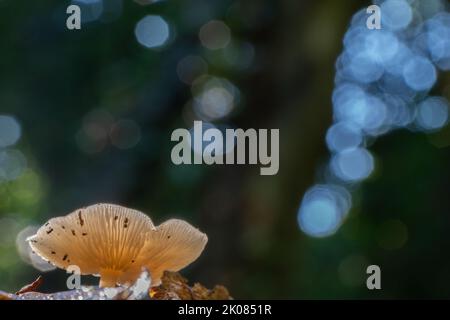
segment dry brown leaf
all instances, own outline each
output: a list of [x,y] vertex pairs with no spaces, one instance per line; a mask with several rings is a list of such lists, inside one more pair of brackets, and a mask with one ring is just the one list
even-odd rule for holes
[[18,291],[14,294],[18,295],[23,294],[29,292],[36,292],[38,288],[42,285],[43,281],[43,280],[42,276],[40,276],[33,282],[23,287]]

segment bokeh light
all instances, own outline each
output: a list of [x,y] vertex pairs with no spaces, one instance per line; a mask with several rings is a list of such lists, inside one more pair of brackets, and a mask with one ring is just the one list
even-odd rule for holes
[[384,66],[394,59],[394,58],[398,53],[400,49],[400,44],[395,34],[391,32],[383,30],[375,30],[377,31],[368,34],[364,31],[365,36],[365,40],[364,47],[366,53],[370,59]]
[[426,131],[431,131],[435,130],[440,129],[447,124],[448,120],[449,110],[449,106],[447,100],[441,97],[430,97],[419,103],[416,115],[416,122],[418,126],[422,129]]
[[170,28],[168,23],[161,16],[153,15],[147,15],[138,22],[135,28],[135,35],[138,42],[145,47],[150,48],[159,48],[165,45],[169,39],[170,35]]
[[431,62],[427,59],[419,56],[415,56],[404,65],[403,74],[406,84],[414,90],[419,91],[429,90],[436,82],[437,76],[435,68]]
[[328,131],[326,136],[326,140],[328,147],[331,151],[337,152],[358,147],[363,141],[363,136],[361,130],[355,125],[351,123],[344,122],[340,122],[333,125]]
[[425,23],[427,31],[427,43],[432,60],[436,63],[437,67],[441,69],[446,71],[450,70],[450,13],[446,12],[443,12],[438,14]]
[[335,92],[334,101],[335,117],[337,121],[343,121],[351,123],[367,133],[372,135],[376,135],[384,132],[383,126],[387,123],[387,111],[386,106],[382,100],[377,97],[366,94],[360,87],[349,85],[343,85]]
[[411,7],[407,0],[386,0],[381,4],[382,20],[382,26],[389,28],[393,30],[398,30],[406,28],[411,22],[413,17],[413,12]]
[[215,50],[224,48],[230,43],[231,37],[231,32],[228,26],[224,22],[216,20],[212,20],[202,26],[199,33],[199,37],[201,42],[203,46],[211,50]]
[[[381,7],[381,16],[382,28],[371,30],[366,27],[367,14],[365,9],[360,10],[353,16],[350,26],[343,39],[344,50],[337,59],[336,66],[335,86],[332,97],[333,115],[334,122],[327,132],[326,141],[328,148],[333,154],[327,167],[333,175],[326,171],[327,180],[345,186],[365,180],[371,175],[375,168],[374,158],[366,146],[366,142],[396,129],[405,128],[431,132],[441,129],[448,123],[449,105],[447,99],[440,97],[426,97],[437,81],[439,70],[450,70],[450,14],[445,11],[445,2],[439,0],[425,1],[387,0],[373,2]],[[329,199],[313,203],[310,208],[309,192],[303,199],[302,206],[307,213],[319,212],[317,220],[301,220],[301,227],[307,234],[314,235],[316,229],[332,230],[331,235],[339,225],[336,210]]]
[[201,120],[212,121],[223,119],[232,113],[239,103],[240,97],[240,93],[237,87],[227,80],[223,78],[211,77],[201,77],[195,81],[192,87],[193,97],[194,95],[193,108],[195,113]]
[[369,151],[363,148],[356,148],[342,151],[334,156],[331,163],[331,168],[334,174],[342,180],[351,182],[358,181],[365,179],[371,174],[374,169],[374,160],[372,156]]
[[324,237],[334,234],[341,224],[347,213],[351,205],[351,198],[349,193],[344,188],[332,185],[317,185],[306,192],[298,213],[298,222],[301,229],[307,234],[314,237]]
[[21,136],[21,127],[17,120],[14,117],[5,115],[0,115],[0,148],[5,147],[11,146],[17,143]]
[[3,150],[0,150],[0,182],[5,181],[11,181],[16,179],[22,175],[27,166],[27,161],[23,153],[18,150],[14,149],[7,149]]
[[361,52],[354,55],[346,57],[343,63],[348,66],[347,68],[349,77],[354,80],[361,83],[370,83],[380,79],[384,72],[382,66],[368,56],[365,52]]

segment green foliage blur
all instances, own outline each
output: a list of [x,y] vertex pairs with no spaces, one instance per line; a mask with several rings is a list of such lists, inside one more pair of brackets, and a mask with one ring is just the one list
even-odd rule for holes
[[[156,224],[174,216],[185,219],[208,234],[209,242],[202,256],[182,273],[192,281],[209,286],[224,284],[236,298],[441,298],[450,296],[450,196],[450,128],[431,135],[400,130],[383,137],[370,147],[376,157],[377,171],[353,194],[355,205],[341,229],[333,236],[321,239],[311,238],[301,232],[297,222],[297,211],[305,190],[314,183],[318,168],[329,157],[323,137],[331,121],[331,96],[336,58],[342,48],[342,38],[353,12],[368,5],[368,1],[246,0],[167,0],[145,5],[129,0],[105,0],[107,10],[102,19],[83,24],[81,30],[68,31],[65,24],[68,1],[0,1],[0,114],[12,115],[21,125],[21,138],[14,147],[26,156],[26,168],[16,180],[0,182],[0,290],[15,292],[42,273],[21,260],[16,248],[16,236],[26,226],[42,224],[51,217],[64,215],[77,208],[95,203],[110,202],[137,209],[149,214]],[[175,166],[170,162],[171,133],[175,128],[187,127],[186,120],[191,118],[191,87],[179,79],[179,61],[190,55],[201,57],[208,65],[208,74],[229,80],[240,92],[239,105],[225,123],[242,128],[279,128],[281,135],[279,175],[260,176],[258,166]],[[139,45],[134,33],[136,23],[147,15],[160,15],[171,24],[171,37],[167,44],[155,51]],[[90,120],[97,116],[113,126],[128,120],[138,127],[138,142],[129,147],[101,132],[93,138],[86,131]],[[215,50],[205,49],[199,38],[199,29],[210,20],[221,20],[230,28],[233,48]],[[45,272],[43,291],[66,291],[64,270]],[[382,268],[382,291],[367,291],[365,267],[375,263]],[[435,91],[450,98],[450,78],[449,74],[441,76]],[[249,45],[251,63],[245,65],[239,48]],[[96,279],[86,277],[84,283],[95,283]]]

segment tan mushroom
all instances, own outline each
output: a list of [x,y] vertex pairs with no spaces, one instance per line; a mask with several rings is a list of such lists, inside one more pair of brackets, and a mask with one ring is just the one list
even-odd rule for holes
[[66,216],[51,219],[37,231],[36,235],[28,238],[31,247],[39,255],[59,268],[66,269],[71,265],[79,266],[82,274],[89,274],[100,275],[100,287],[112,287],[118,284],[129,284],[136,280],[144,266],[149,270],[152,278],[152,285],[158,285],[164,271],[177,271],[185,267],[197,259],[203,250],[207,242],[207,236],[184,221],[175,219],[169,220],[156,227],[148,216],[138,211],[111,204],[97,204],[73,212]]

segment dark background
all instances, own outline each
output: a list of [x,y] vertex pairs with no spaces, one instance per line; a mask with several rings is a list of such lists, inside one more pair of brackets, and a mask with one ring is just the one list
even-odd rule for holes
[[[12,181],[0,182],[0,289],[13,292],[33,280],[40,272],[21,261],[14,244],[17,233],[28,225],[40,225],[51,217],[64,215],[77,208],[100,202],[116,203],[146,212],[157,224],[171,217],[182,217],[208,234],[209,242],[202,256],[182,273],[191,280],[209,286],[223,283],[237,298],[441,298],[450,296],[450,165],[450,128],[430,135],[399,130],[378,139],[370,148],[376,158],[376,172],[353,194],[354,205],[347,220],[335,235],[321,239],[312,238],[302,233],[297,222],[297,212],[305,190],[313,184],[321,165],[330,157],[323,139],[332,119],[331,97],[336,59],[342,49],[342,39],[352,15],[370,2],[353,0],[338,1],[200,0],[168,0],[144,6],[132,1],[110,1],[112,15],[82,26],[81,31],[68,31],[65,27],[67,1],[22,1],[2,0],[0,4],[0,114],[12,115],[21,125],[22,137],[14,147],[26,156],[27,167],[21,176]],[[199,55],[208,65],[208,74],[225,78],[240,90],[240,105],[222,122],[241,128],[280,128],[280,170],[277,176],[259,176],[259,166],[175,166],[170,162],[171,134],[175,128],[188,127],[185,117],[192,95],[190,86],[180,81],[177,71],[178,61],[189,55]],[[231,30],[232,41],[250,44],[254,54],[248,66],[224,59],[221,50],[208,50],[199,39],[199,28],[212,19],[224,21]],[[83,126],[98,109],[107,125],[127,118],[140,128],[140,139],[134,147],[122,149],[112,143],[113,138],[100,134],[90,138],[83,131]],[[147,14],[163,16],[172,26],[173,36],[167,45],[157,50],[146,49],[137,42],[134,33],[135,24]],[[370,264],[380,265],[382,272],[382,291],[368,291],[365,285],[365,269]],[[65,290],[66,272],[59,270],[44,274],[44,291]],[[433,92],[450,98],[450,76],[442,73]],[[86,278],[84,283],[95,283],[94,279]],[[122,11],[114,11],[121,2]]]

